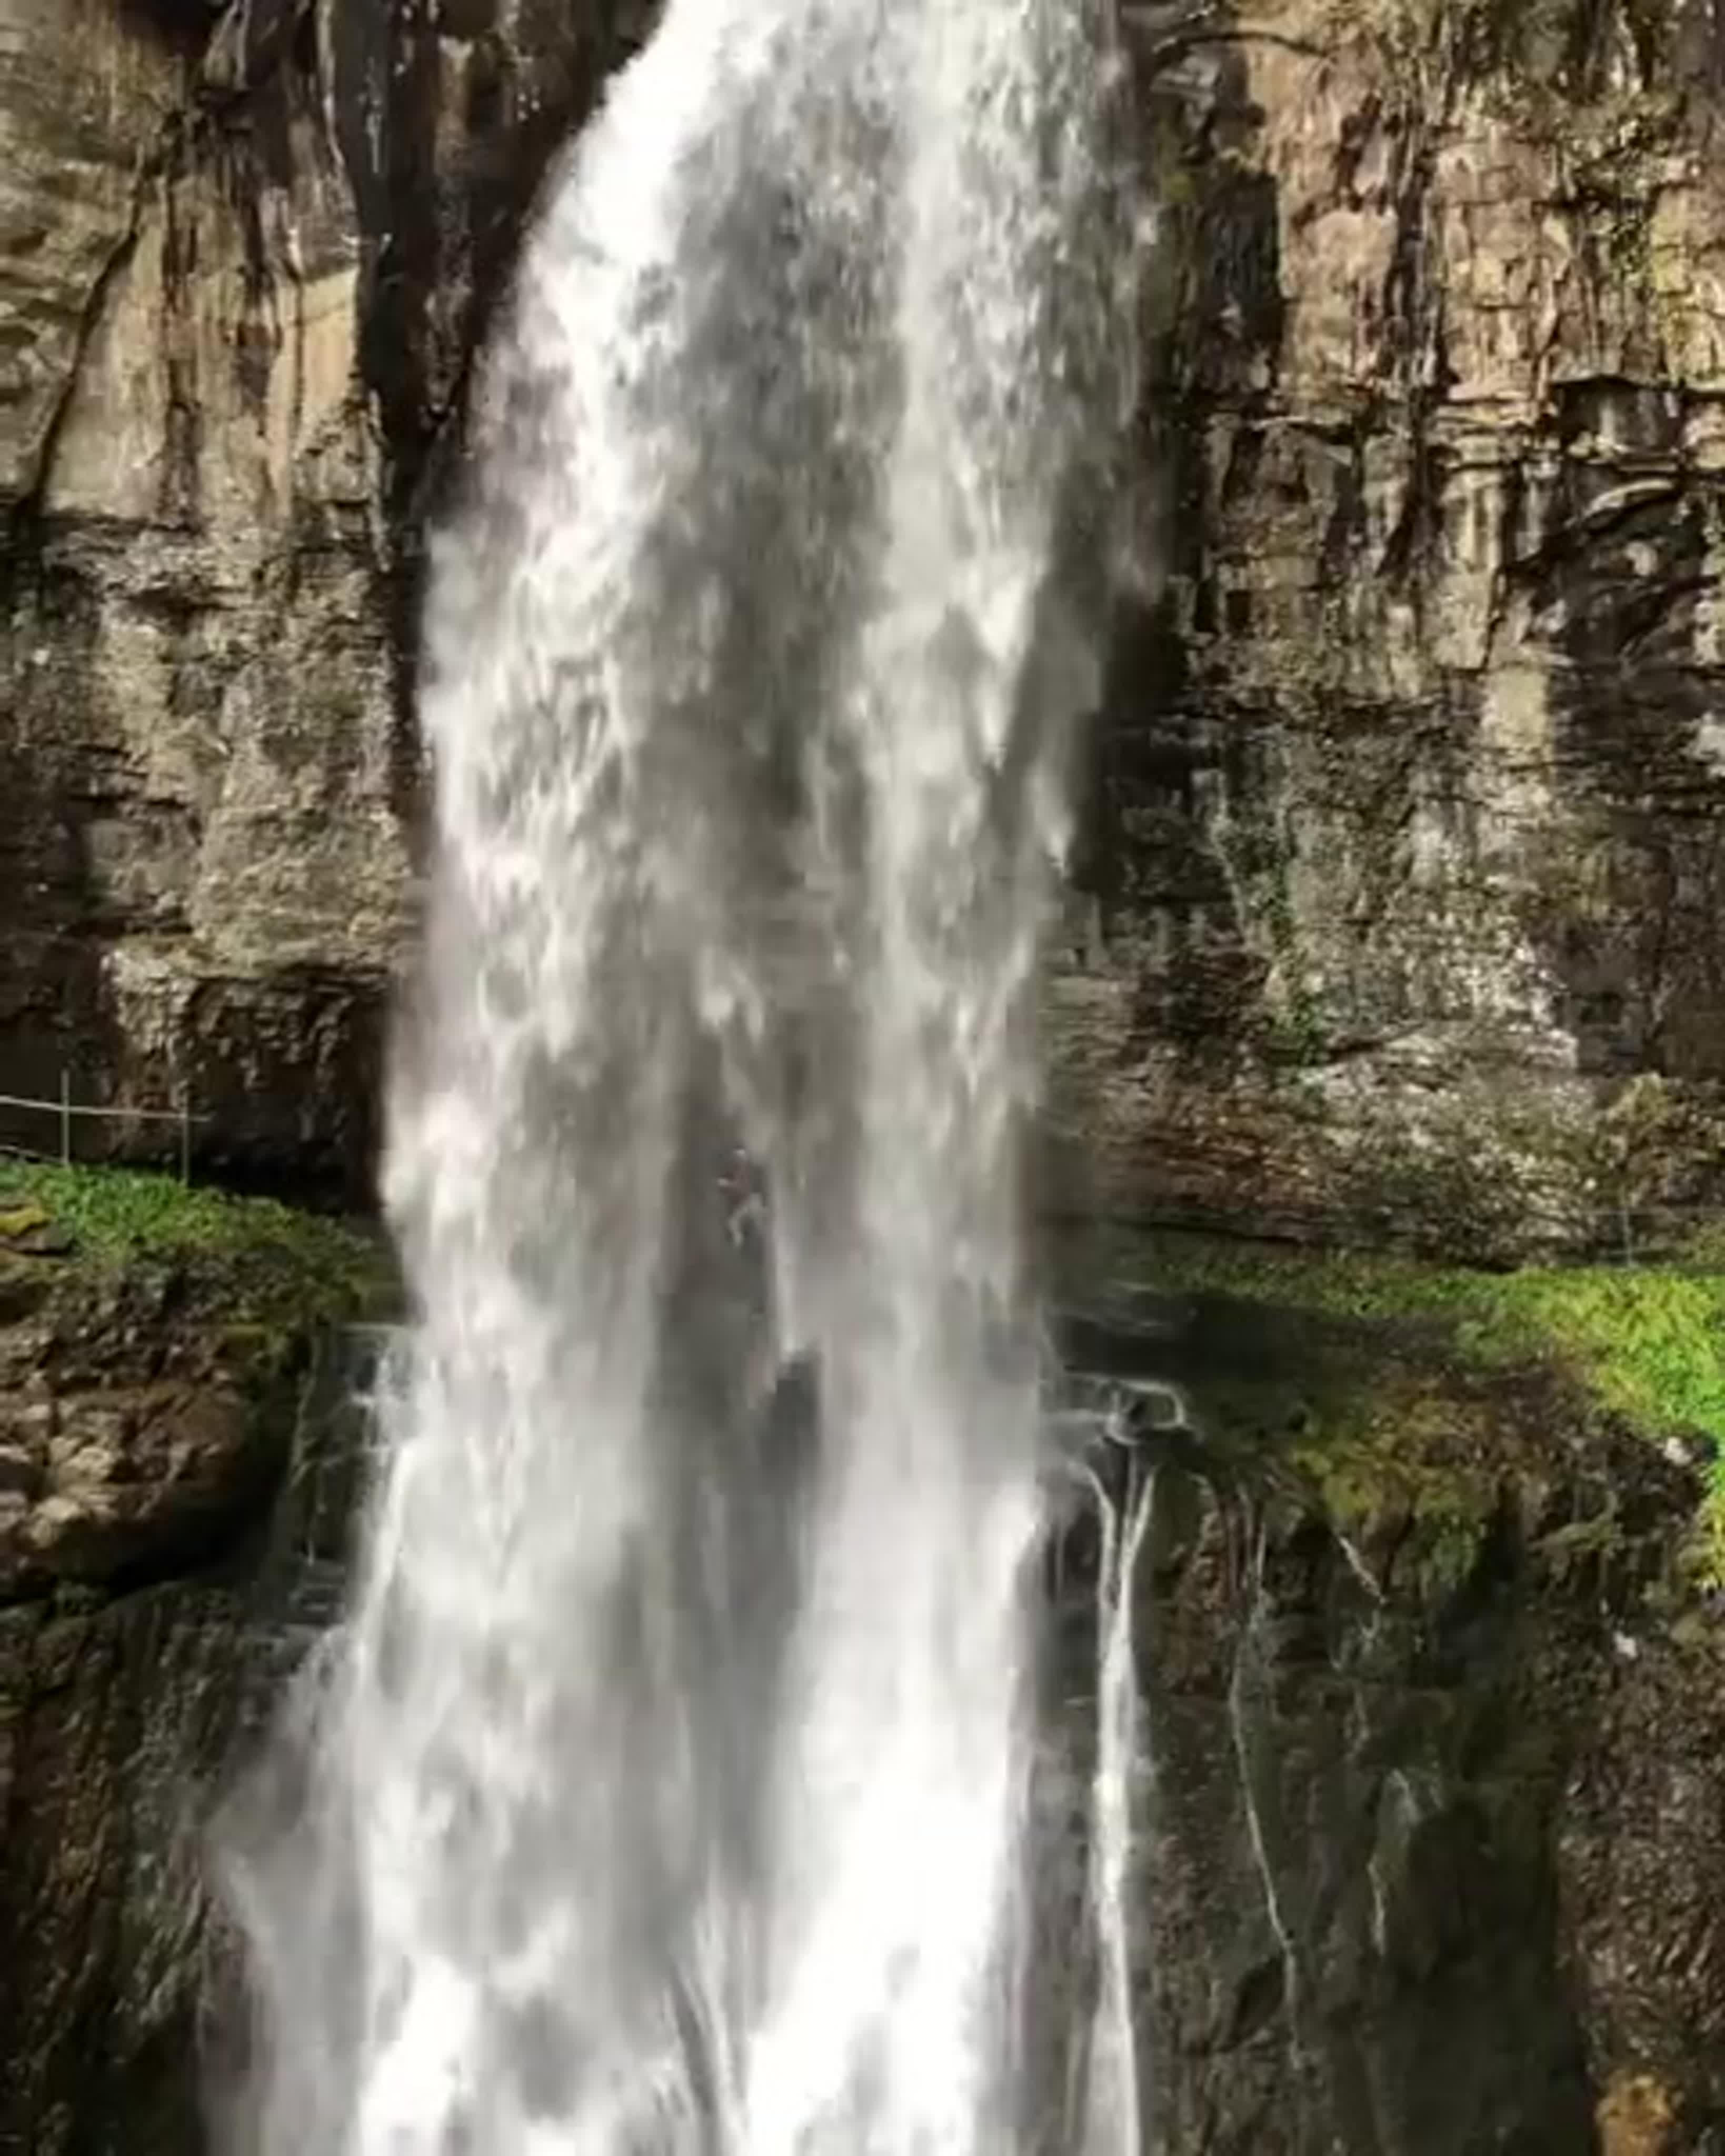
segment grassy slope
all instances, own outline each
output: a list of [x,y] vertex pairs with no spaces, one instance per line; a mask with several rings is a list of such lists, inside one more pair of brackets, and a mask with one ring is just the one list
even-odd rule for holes
[[387,1301],[392,1281],[388,1255],[376,1234],[339,1220],[300,1212],[272,1200],[237,1197],[208,1187],[186,1187],[170,1176],[114,1168],[65,1168],[28,1163],[0,1163],[0,1248],[43,1227],[62,1230],[74,1240],[73,1257],[87,1264],[120,1265],[141,1259],[193,1261],[228,1278],[239,1300],[308,1322],[362,1315]]
[[[1139,1240],[1130,1265],[1141,1285],[1310,1317],[1359,1343],[1337,1364],[1338,1383],[1314,1401],[1298,1454],[1342,1509],[1363,1481],[1392,1475],[1412,1482],[1435,1455],[1466,1458],[1481,1478],[1510,1463],[1489,1459],[1490,1386],[1519,1372],[1542,1371],[1651,1439],[1695,1439],[1712,1460],[1705,1522],[1709,1571],[1725,1577],[1725,1271],[1704,1251],[1692,1263],[1624,1267],[1531,1268],[1508,1273],[1472,1271],[1381,1255],[1304,1252],[1171,1235]],[[1476,1425],[1465,1449],[1455,1441],[1460,1421]]]

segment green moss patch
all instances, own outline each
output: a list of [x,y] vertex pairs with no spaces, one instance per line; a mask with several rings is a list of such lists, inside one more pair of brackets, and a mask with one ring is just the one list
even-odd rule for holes
[[[1579,1415],[1601,1409],[1651,1440],[1684,1436],[1712,1457],[1704,1522],[1709,1570],[1725,1578],[1725,1272],[1706,1254],[1690,1264],[1475,1271],[1388,1256],[1298,1251],[1172,1235],[1132,1238],[1108,1265],[1121,1288],[1216,1303],[1216,1338],[1238,1337],[1240,1305],[1281,1344],[1280,1419],[1291,1451],[1343,1522],[1403,1501],[1425,1522],[1453,1521],[1458,1537],[1477,1529],[1507,1479],[1538,1479],[1540,1434],[1549,1436],[1567,1399]],[[1211,1348],[1218,1382],[1194,1376],[1200,1404],[1237,1421],[1244,1399],[1271,1397],[1250,1374],[1228,1371],[1225,1348]]]
[[71,1239],[71,1254],[54,1263],[109,1270],[152,1260],[180,1265],[222,1286],[223,1297],[258,1326],[280,1321],[334,1322],[368,1314],[388,1305],[394,1281],[382,1239],[368,1229],[265,1199],[241,1198],[208,1187],[185,1186],[170,1176],[116,1168],[72,1168],[16,1163],[0,1171],[0,1199],[7,1211],[61,1231]]

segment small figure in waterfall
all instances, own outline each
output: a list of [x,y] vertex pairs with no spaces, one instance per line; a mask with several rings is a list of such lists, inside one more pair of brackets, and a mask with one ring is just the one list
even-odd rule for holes
[[765,1230],[767,1214],[765,1177],[762,1169],[742,1147],[733,1147],[729,1160],[720,1178],[720,1191],[726,1207],[726,1231],[733,1247],[742,1249],[758,1243]]

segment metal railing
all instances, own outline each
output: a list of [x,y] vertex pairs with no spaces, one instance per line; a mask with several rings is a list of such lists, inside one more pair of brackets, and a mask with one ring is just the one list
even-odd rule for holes
[[[59,1127],[59,1161],[67,1168],[74,1163],[74,1132],[80,1119],[125,1123],[171,1124],[177,1128],[179,1173],[182,1183],[190,1183],[193,1130],[214,1119],[193,1112],[190,1088],[182,1085],[173,1107],[153,1107],[78,1102],[73,1098],[71,1071],[63,1069],[58,1101],[0,1093],[0,1111],[23,1111],[54,1118]],[[16,1145],[0,1146],[0,1151],[49,1161],[56,1157],[52,1152]]]

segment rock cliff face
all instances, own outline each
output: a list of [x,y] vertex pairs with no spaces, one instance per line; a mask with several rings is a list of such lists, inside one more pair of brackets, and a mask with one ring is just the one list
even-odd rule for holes
[[1058,1185],[1117,1209],[1291,1231],[1389,1232],[1483,1251],[1666,1235],[1718,1206],[1725,1019],[1720,953],[1722,470],[1725,470],[1725,18],[1695,0],[1296,0],[1204,9],[1128,6],[1147,194],[1162,210],[1144,303],[1147,376],[1136,481],[1137,569],[1125,578],[1079,907],[1050,1016],[1065,1082]]
[[[77,1099],[159,1106],[187,1084],[211,1162],[299,1179],[362,1175],[369,1158],[386,991],[411,911],[411,826],[418,760],[410,726],[409,649],[421,510],[477,335],[543,166],[626,41],[630,9],[620,1],[478,0],[426,7],[382,0],[239,0],[224,11],[185,0],[0,0],[0,879],[8,931],[0,951],[0,1092],[55,1097],[69,1067]],[[42,1143],[43,1119],[13,1115],[6,1134]]]
[[[1261,8],[1122,0],[1142,193],[1160,219],[1146,254],[1144,400],[1127,471],[1132,514],[1071,917],[1048,1003],[1057,1091],[1049,1183],[1059,1203],[1279,1230],[1389,1233],[1484,1251],[1671,1237],[1718,1205],[1724,1051],[1716,839],[1725,772],[1717,594],[1725,429],[1725,33],[1710,0],[1266,0]],[[458,422],[471,352],[546,160],[645,24],[649,0],[0,0],[0,869],[11,931],[0,953],[0,1090],[134,1101],[190,1083],[209,1158],[249,1173],[362,1175],[370,1152],[387,987],[408,931],[418,762],[409,695],[419,535]]]
[[140,1249],[126,1249],[125,1184],[102,1188],[93,1222],[55,1170],[44,1206],[33,1189],[0,1201],[0,2151],[6,2156],[180,2156],[201,2145],[213,2079],[215,2005],[239,1995],[234,1981],[211,1982],[223,1948],[209,1921],[208,1827],[252,1735],[275,1706],[283,1668],[337,1607],[358,1451],[351,1395],[367,1335],[341,1332],[335,1321],[359,1307],[375,1259],[336,1229],[276,1217],[278,1209],[170,1206]]
[[[1724,1732],[1717,1611],[1694,1569],[1695,1443],[1675,1427],[1654,1447],[1545,1353],[1480,1353],[1491,1325],[1487,1291],[1470,1286],[1462,1326],[1429,1277],[1194,1253],[1173,1240],[1137,1252],[1112,1243],[1095,1274],[1106,1286],[1070,1326],[1072,1350],[1091,1366],[1183,1387],[1193,1428],[1141,1440],[1157,1488],[1135,1594],[1145,1768],[1136,1797],[1132,1968],[1150,2148],[1176,2156],[1454,2156],[1494,2148],[1537,2156],[1693,2156],[1725,2145],[1725,1943],[1717,1888],[1725,1865],[1718,1758]],[[1095,1648],[1087,1616],[1095,1530],[1086,1522],[1069,1540],[1063,1575],[1069,1696]],[[1705,1325],[1692,1336],[1700,1368],[1712,1353]]]

